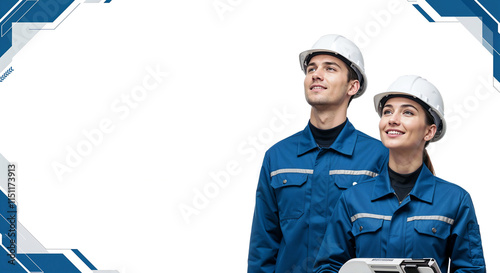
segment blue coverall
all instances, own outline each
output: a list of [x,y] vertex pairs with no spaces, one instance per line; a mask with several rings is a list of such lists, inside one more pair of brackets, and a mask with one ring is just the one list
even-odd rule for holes
[[353,185],[376,176],[387,162],[388,152],[381,142],[356,130],[348,120],[346,124],[330,148],[319,148],[315,141],[308,125],[304,130],[277,143],[266,152],[257,188],[255,209],[251,234],[248,264],[248,272],[294,272],[312,272],[312,267],[323,238],[328,221],[342,192]]
[[440,266],[442,273],[447,273],[449,262],[451,272],[460,273],[473,273],[486,272],[479,229],[471,197],[463,188],[434,176],[424,164],[414,187],[408,196],[400,203],[391,186],[387,167],[373,180],[359,184],[344,192],[335,209],[335,216],[331,219],[315,264],[315,272],[337,272],[344,263],[352,258],[434,258]]

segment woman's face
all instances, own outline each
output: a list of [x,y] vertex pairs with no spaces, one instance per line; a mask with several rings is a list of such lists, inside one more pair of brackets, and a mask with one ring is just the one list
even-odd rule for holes
[[426,142],[432,139],[436,131],[436,125],[427,125],[426,120],[426,113],[420,104],[410,99],[402,97],[393,97],[386,102],[382,111],[382,115],[379,125],[381,140],[385,146],[391,150],[406,151],[411,152],[417,150],[423,151]]

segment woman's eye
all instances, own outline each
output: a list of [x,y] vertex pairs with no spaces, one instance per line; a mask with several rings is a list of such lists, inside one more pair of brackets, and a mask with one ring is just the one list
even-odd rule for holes
[[415,114],[413,112],[409,110],[406,110],[402,113],[405,115],[412,116]]
[[307,69],[307,71],[308,73],[316,71],[315,70],[315,68],[313,67],[311,67]]
[[383,115],[388,115],[392,113],[391,110],[387,109],[386,109],[384,110],[383,111]]

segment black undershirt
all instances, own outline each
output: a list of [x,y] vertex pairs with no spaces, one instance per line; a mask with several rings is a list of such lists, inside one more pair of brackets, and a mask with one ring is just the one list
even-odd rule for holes
[[333,128],[324,130],[322,129],[317,128],[309,122],[309,126],[316,142],[321,148],[327,148],[331,146],[338,136],[346,124],[347,120],[346,121],[339,125]]
[[407,174],[400,174],[395,172],[390,168],[388,168],[389,172],[389,176],[391,183],[392,188],[394,189],[399,202],[402,202],[411,191],[415,184],[422,169],[423,165],[415,171],[411,173]]

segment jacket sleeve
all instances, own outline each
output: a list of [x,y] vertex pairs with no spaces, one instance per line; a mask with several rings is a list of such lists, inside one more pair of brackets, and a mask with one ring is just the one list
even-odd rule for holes
[[451,272],[458,273],[485,273],[486,271],[478,222],[477,221],[475,212],[471,198],[469,194],[466,194],[463,199],[459,208],[452,231],[451,250],[451,262],[450,266]]
[[278,208],[275,193],[271,186],[269,166],[269,157],[266,155],[261,171],[257,188],[256,201],[251,232],[248,262],[248,273],[267,272],[275,272],[276,262],[278,252],[282,237],[279,219]]
[[355,257],[355,251],[354,238],[351,232],[352,226],[348,212],[345,195],[343,194],[339,200],[332,216],[328,224],[327,229],[314,265],[314,273],[327,272],[338,272],[344,263],[350,259]]

